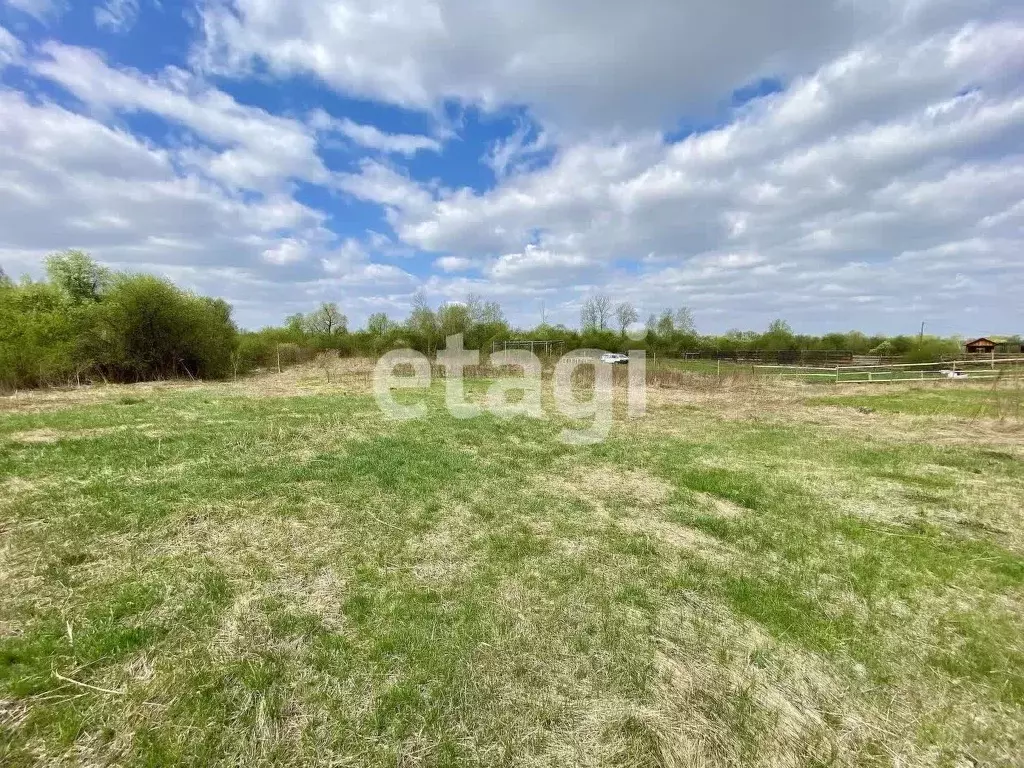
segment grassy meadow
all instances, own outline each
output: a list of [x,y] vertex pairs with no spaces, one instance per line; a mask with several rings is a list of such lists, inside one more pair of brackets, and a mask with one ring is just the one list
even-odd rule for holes
[[[698,376],[673,389],[651,388],[646,418],[627,421],[623,404],[607,442],[579,448],[558,440],[566,421],[550,408],[546,420],[453,419],[443,407],[443,384],[399,397],[433,402],[427,419],[402,423],[385,420],[360,375],[325,377],[311,368],[223,384],[163,384],[24,393],[0,401],[0,766],[301,766],[932,766],[1019,765],[1024,754],[1024,418],[1020,385],[1013,382],[831,387]],[[468,382],[471,397],[483,398],[488,381]]]

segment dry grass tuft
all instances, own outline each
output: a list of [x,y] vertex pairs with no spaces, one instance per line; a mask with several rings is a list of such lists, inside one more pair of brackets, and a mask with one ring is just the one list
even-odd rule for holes
[[535,477],[532,484],[539,487],[589,500],[602,509],[604,501],[617,499],[635,505],[651,507],[664,503],[674,490],[672,485],[643,470],[637,469],[626,469],[613,465],[585,466],[574,466],[567,464],[562,470]]

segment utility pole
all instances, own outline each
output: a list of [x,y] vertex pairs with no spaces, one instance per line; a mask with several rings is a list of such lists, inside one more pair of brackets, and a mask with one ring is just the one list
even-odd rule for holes
[[926,323],[926,322],[922,321],[921,326],[919,337],[919,348],[923,343],[923,339]]
[[541,325],[546,327],[546,307],[545,300],[541,299]]

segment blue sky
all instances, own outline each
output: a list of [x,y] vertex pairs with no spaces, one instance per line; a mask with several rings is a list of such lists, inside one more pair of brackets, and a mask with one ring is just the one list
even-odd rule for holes
[[418,290],[434,304],[464,300],[469,293],[500,302],[514,323],[535,324],[543,304],[550,320],[575,325],[582,301],[600,292],[636,305],[643,314],[689,305],[704,332],[763,327],[780,315],[801,331],[913,332],[924,320],[936,334],[1024,332],[1019,290],[1024,273],[1024,16],[1016,3],[942,0],[781,0],[777,3],[577,0],[510,4],[493,0],[202,0],[193,3],[164,0],[0,0],[0,264],[8,273],[38,275],[47,252],[81,247],[112,267],[161,273],[193,289],[229,299],[242,326],[257,327],[335,300],[357,325],[376,310],[402,318]]

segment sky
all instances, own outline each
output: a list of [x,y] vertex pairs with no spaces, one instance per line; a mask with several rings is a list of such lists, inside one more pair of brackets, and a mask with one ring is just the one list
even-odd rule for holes
[[513,324],[578,323],[581,302],[598,293],[635,304],[643,317],[667,307],[690,306],[700,332],[763,328],[780,316],[799,332],[918,333],[978,335],[1024,333],[1024,5],[1006,0],[631,0],[0,0],[0,264],[8,274],[40,276],[47,253],[77,247],[112,268],[156,273],[192,290],[229,300],[241,327],[258,328],[334,300],[357,327],[375,310],[402,319],[418,290],[434,305],[476,296],[501,303]]

